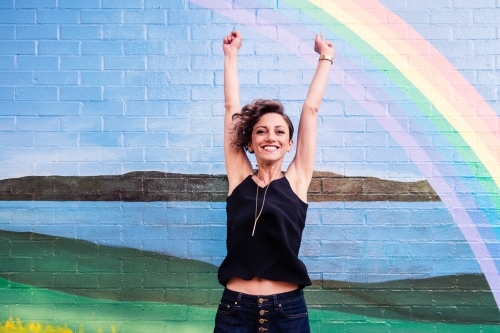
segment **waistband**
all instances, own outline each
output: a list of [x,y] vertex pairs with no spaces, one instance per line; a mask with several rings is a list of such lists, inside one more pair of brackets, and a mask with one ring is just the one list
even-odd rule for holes
[[291,291],[282,293],[267,295],[251,295],[235,291],[225,288],[222,297],[238,303],[250,303],[261,304],[264,302],[271,302],[275,304],[285,303],[293,301],[303,297],[303,289],[298,288],[298,289]]

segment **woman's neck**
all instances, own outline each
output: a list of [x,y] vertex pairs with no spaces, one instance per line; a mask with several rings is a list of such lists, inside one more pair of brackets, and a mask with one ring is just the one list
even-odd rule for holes
[[258,168],[255,174],[256,177],[260,180],[261,184],[258,185],[264,186],[268,185],[272,180],[278,179],[282,177],[283,173],[280,166],[272,166],[258,165]]

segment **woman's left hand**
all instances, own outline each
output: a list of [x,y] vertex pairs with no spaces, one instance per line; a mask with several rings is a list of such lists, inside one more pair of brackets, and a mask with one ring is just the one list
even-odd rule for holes
[[316,36],[314,49],[318,54],[323,55],[329,55],[333,57],[335,53],[335,50],[332,43],[322,37],[322,33],[318,33]]

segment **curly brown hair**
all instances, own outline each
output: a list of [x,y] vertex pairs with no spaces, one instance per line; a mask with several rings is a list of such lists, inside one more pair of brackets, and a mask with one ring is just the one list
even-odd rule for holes
[[262,116],[268,113],[276,113],[281,115],[287,124],[289,131],[289,139],[291,140],[293,136],[294,128],[292,123],[288,116],[284,113],[284,108],[280,101],[276,100],[258,99],[242,108],[241,112],[233,114],[232,118],[234,123],[233,132],[236,133],[236,139],[232,142],[232,146],[241,147],[248,152],[248,145],[251,141],[253,129],[254,125],[259,121]]

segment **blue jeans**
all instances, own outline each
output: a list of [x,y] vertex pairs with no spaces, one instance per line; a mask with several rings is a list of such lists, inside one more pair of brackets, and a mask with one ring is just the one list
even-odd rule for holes
[[271,295],[254,296],[230,290],[226,288],[223,293],[215,319],[215,324],[214,333],[224,333],[228,332],[235,333],[273,333],[277,332],[296,333],[310,333],[307,309],[302,288],[293,291]]

